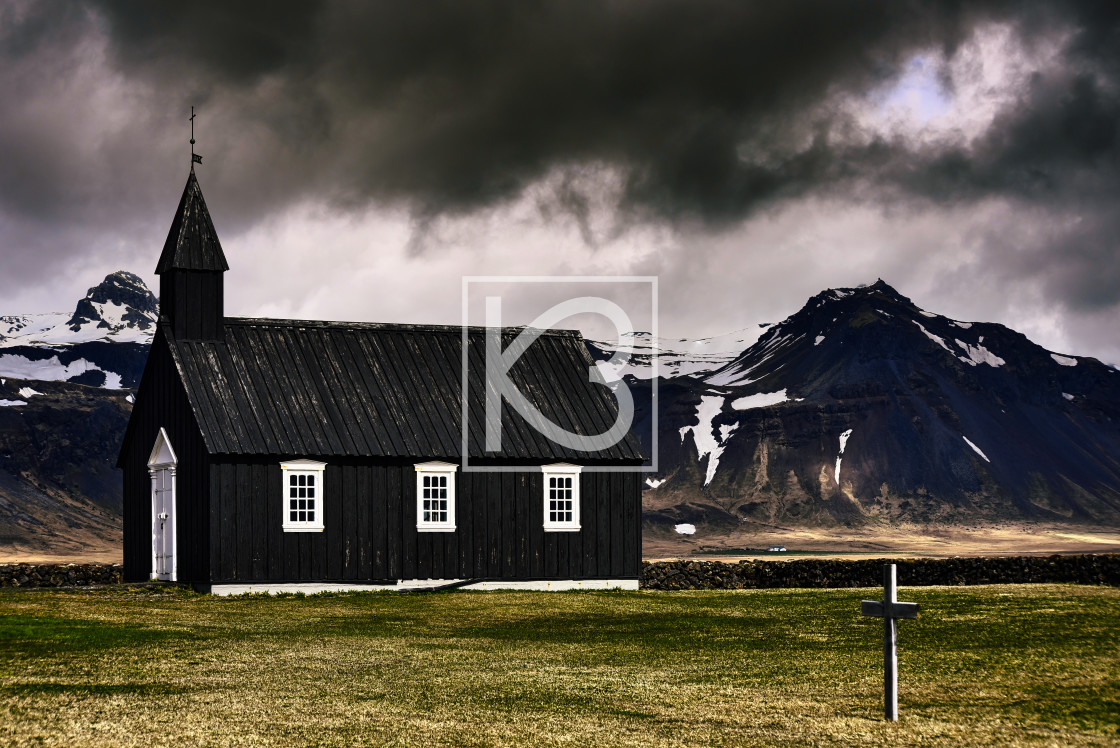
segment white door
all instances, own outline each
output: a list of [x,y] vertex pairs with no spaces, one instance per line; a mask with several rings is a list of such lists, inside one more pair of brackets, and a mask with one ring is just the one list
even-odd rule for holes
[[174,475],[172,467],[165,466],[152,469],[153,541],[153,575],[159,580],[173,580],[175,576]]
[[148,465],[151,482],[152,514],[152,577],[162,580],[177,581],[175,529],[176,481],[177,458],[165,429],[161,427],[152,450]]

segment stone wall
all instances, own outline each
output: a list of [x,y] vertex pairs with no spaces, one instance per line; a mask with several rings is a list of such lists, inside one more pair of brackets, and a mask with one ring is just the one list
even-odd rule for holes
[[[921,559],[828,560],[747,560],[736,563],[694,561],[643,562],[641,587],[645,589],[670,590],[707,589],[877,587],[882,586],[882,566],[890,561],[896,564],[899,586],[958,585],[1036,583],[1072,583],[1120,586],[1120,554],[1066,556]],[[72,587],[121,583],[122,564],[0,564],[0,587]]]
[[1072,583],[1120,586],[1120,554],[1036,557],[959,557],[940,559],[806,560],[746,560],[736,563],[701,561],[643,562],[641,587],[645,589],[670,590],[710,589],[882,587],[883,564],[897,564],[897,581],[900,586],[959,585],[1038,583]]
[[14,564],[0,564],[0,587],[69,587],[110,584],[121,583],[123,567],[121,564],[88,563],[82,564],[41,564],[18,563]]

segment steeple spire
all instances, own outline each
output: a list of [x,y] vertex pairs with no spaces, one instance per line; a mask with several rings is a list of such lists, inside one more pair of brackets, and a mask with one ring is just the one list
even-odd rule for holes
[[177,338],[196,339],[223,339],[223,275],[229,268],[192,166],[155,272],[160,275],[160,316],[162,321],[171,323],[171,331]]
[[173,268],[192,270],[228,270],[229,268],[195,174],[192,167],[156,269],[157,275]]

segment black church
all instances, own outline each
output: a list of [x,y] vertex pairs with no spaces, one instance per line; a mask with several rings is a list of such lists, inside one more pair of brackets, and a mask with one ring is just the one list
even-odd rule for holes
[[[633,434],[588,453],[555,443],[506,405],[501,409],[501,450],[486,451],[483,437],[485,328],[238,318],[223,316],[223,274],[229,268],[192,167],[155,272],[160,275],[160,319],[117,463],[124,473],[124,575],[126,580],[171,579],[216,592],[428,587],[444,584],[478,588],[551,589],[637,587],[641,560],[641,446]],[[607,388],[587,381],[592,360],[577,331],[545,330],[509,370],[509,378],[542,415],[575,434],[604,434],[617,419],[617,404]],[[500,332],[506,344],[521,331],[508,327]]]

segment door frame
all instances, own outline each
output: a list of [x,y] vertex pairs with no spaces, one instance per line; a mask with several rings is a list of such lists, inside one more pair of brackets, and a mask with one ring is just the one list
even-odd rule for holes
[[[176,475],[178,460],[165,429],[161,426],[154,445],[148,463],[151,491],[152,548],[151,578],[166,581],[178,581],[177,571],[178,556],[177,549],[177,484]],[[160,524],[157,490],[158,473],[167,471],[170,485],[170,530],[171,568],[163,578],[158,571],[157,552],[161,533],[167,532]],[[165,535],[165,549],[167,539]]]

